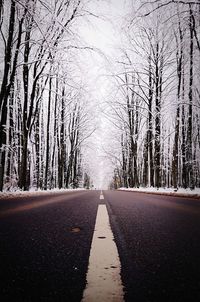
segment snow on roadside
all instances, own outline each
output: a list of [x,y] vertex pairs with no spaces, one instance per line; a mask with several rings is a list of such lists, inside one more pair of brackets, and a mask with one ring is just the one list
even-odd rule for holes
[[81,188],[77,189],[59,189],[45,190],[32,191],[34,190],[27,191],[23,191],[5,192],[0,192],[0,200],[5,199],[15,198],[22,197],[27,197],[41,195],[51,195],[59,193],[81,191],[85,190],[84,188]]
[[173,196],[182,197],[195,198],[200,199],[200,188],[195,188],[194,190],[188,189],[179,188],[176,192],[173,188],[155,188],[151,187],[143,188],[145,187],[135,188],[128,188],[122,187],[117,190],[128,191],[139,192],[143,193],[152,194],[166,195]]

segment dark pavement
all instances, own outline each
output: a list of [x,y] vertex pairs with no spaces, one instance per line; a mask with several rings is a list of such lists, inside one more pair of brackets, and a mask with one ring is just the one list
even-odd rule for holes
[[103,191],[105,200],[99,200],[100,191],[79,191],[14,199],[0,200],[0,254],[1,266],[0,272],[1,282],[0,297],[1,301],[35,301],[63,301],[67,302],[80,301],[86,284],[86,276],[90,249],[98,204],[106,203],[114,236],[118,249],[122,267],[122,280],[125,290],[125,301],[156,301],[180,302],[185,301],[200,301],[200,201],[192,199],[129,192],[111,191]]
[[[96,191],[86,192],[81,192],[60,194],[53,196],[32,197],[30,204],[34,202],[34,206],[41,201],[46,202],[50,202],[56,199],[56,202],[31,209],[9,214],[1,215],[0,224],[0,237],[1,245],[0,250],[1,268],[0,272],[1,278],[1,301],[80,301],[86,282],[85,278],[87,270],[91,242],[93,234],[97,208],[99,199],[99,195]],[[20,201],[9,201],[9,210],[12,206],[19,206]],[[23,197],[22,202],[23,206],[29,203],[29,199]],[[80,228],[80,232],[73,232],[71,228]],[[0,201],[5,210],[5,202]]]
[[125,296],[125,301],[166,301],[170,302],[195,301],[200,301],[200,202],[196,200],[157,195],[153,195],[131,192],[115,192],[105,192],[105,197],[107,201],[111,224],[118,248],[120,258],[122,267],[122,280],[125,286],[126,291]]

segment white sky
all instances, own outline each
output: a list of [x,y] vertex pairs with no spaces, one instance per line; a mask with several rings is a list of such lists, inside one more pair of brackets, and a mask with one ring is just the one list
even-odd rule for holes
[[97,48],[103,53],[105,54],[106,58],[96,53],[89,52],[88,54],[84,54],[83,58],[85,66],[83,70],[87,70],[87,77],[91,87],[91,97],[93,105],[96,110],[98,128],[90,139],[90,148],[86,157],[90,160],[88,163],[95,188],[106,188],[107,185],[112,176],[113,168],[109,159],[107,159],[103,150],[109,137],[108,130],[109,125],[105,117],[102,113],[102,107],[105,101],[108,97],[109,84],[108,79],[104,76],[108,73],[106,67],[116,54],[117,50],[121,43],[121,39],[120,32],[126,12],[125,5],[127,1],[121,0],[102,0],[91,2],[89,10],[100,18],[90,17],[88,21],[79,28],[80,34],[84,39],[86,44],[92,47]]
[[90,11],[100,17],[92,17],[88,20],[88,24],[84,24],[84,26],[80,29],[83,35],[88,44],[93,45],[109,55],[113,52],[113,46],[116,42],[117,45],[119,41],[119,32],[121,25],[122,19],[125,14],[125,0],[101,0],[99,1],[95,1],[91,2],[90,7]]

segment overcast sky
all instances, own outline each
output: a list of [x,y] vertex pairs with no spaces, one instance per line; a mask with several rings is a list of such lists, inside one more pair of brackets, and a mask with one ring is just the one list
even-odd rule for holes
[[97,127],[97,129],[91,138],[89,148],[85,157],[89,160],[88,162],[91,174],[94,182],[94,186],[98,188],[105,188],[108,183],[108,180],[112,177],[113,167],[109,159],[107,159],[104,151],[107,147],[107,143],[109,143],[109,139],[112,132],[111,126],[102,112],[102,109],[108,99],[109,89],[109,78],[105,76],[108,72],[107,65],[113,64],[116,53],[121,44],[121,29],[127,12],[126,1],[118,0],[104,1],[99,1],[91,2],[90,7],[90,11],[100,17],[91,17],[79,28],[80,34],[84,39],[86,44],[92,47],[99,49],[103,54],[92,52],[82,54],[82,60],[85,65],[82,69],[87,70],[87,78],[90,88],[92,106],[94,106],[96,115],[95,120]]

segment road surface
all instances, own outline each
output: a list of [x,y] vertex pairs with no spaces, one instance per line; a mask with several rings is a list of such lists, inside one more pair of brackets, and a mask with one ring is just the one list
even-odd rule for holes
[[200,201],[192,199],[146,194],[133,192],[103,191],[103,198],[100,199],[100,191],[77,191],[73,192],[9,199],[0,201],[0,257],[1,261],[0,274],[1,279],[0,294],[1,301],[30,302],[34,301],[55,302],[81,301],[86,284],[88,265],[98,206],[104,204],[107,209],[113,234],[117,247],[121,264],[121,277],[124,294],[124,301],[150,301],[154,302],[161,301],[177,302],[182,301],[195,302],[200,301]]

